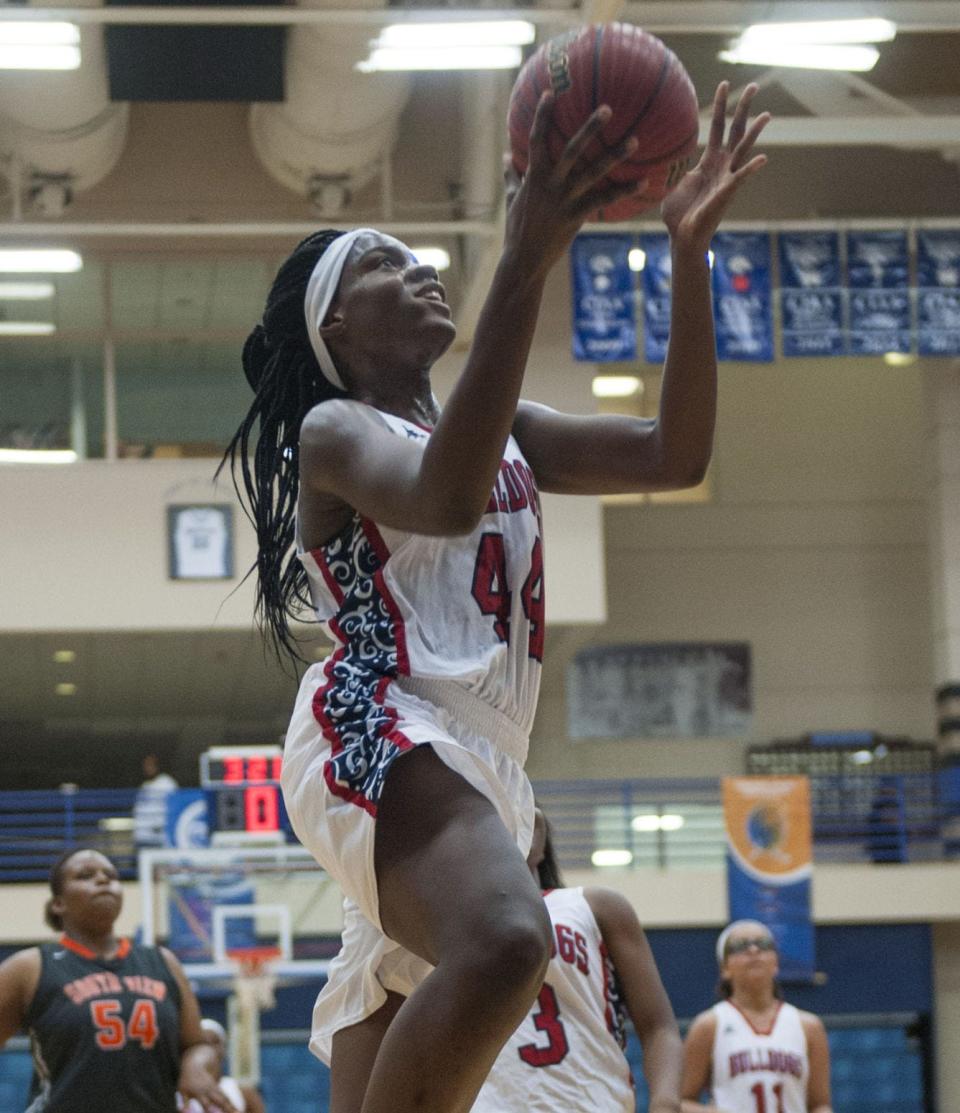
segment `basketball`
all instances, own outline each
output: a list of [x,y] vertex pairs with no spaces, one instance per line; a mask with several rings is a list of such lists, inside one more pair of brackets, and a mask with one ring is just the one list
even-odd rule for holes
[[613,111],[600,136],[586,152],[593,160],[633,135],[639,142],[633,157],[617,166],[607,178],[612,182],[649,180],[642,196],[625,198],[597,214],[603,220],[624,220],[657,204],[677,184],[691,164],[698,146],[699,110],[695,87],[682,64],[660,39],[631,24],[611,23],[585,26],[556,37],[541,45],[522,67],[512,90],[508,112],[509,137],[514,165],[521,174],[528,166],[530,130],[541,94],[549,88],[555,95],[553,121],[548,140],[551,157],[555,159],[596,108],[606,103]]

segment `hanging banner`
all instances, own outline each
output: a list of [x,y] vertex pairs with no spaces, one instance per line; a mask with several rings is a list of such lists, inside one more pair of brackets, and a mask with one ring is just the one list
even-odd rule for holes
[[712,245],[714,256],[712,279],[718,358],[724,360],[770,362],[774,359],[771,287],[771,267],[770,236],[764,233],[740,232],[726,232],[715,235]]
[[630,235],[601,234],[577,236],[570,250],[573,300],[573,355],[576,360],[595,362],[628,361],[637,358],[637,345],[633,272],[629,269],[628,254],[635,241]]
[[640,245],[646,257],[642,274],[644,337],[644,354],[647,362],[661,364],[666,358],[670,327],[672,276],[672,259],[669,236],[665,233],[648,233],[640,235]]
[[847,232],[848,283],[850,288],[850,354],[882,354],[890,351],[907,352],[911,351],[911,321],[909,283],[909,253],[906,231]]
[[843,326],[844,291],[841,284],[839,237],[835,231],[783,232],[779,235],[780,297],[783,356],[788,357],[821,356],[837,356],[846,354],[846,339]]
[[918,348],[919,354],[937,356],[960,355],[960,230],[922,230],[917,230]]
[[743,776],[722,778],[722,791],[727,848],[727,882],[730,920],[753,919],[765,923],[775,938],[779,954],[781,979],[788,981],[810,980],[814,972],[814,938],[811,911],[812,846],[809,780],[804,776],[787,777]]

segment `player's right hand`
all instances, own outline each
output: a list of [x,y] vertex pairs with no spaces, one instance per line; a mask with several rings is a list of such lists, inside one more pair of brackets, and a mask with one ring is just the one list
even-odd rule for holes
[[517,251],[521,262],[537,271],[548,270],[565,250],[584,222],[591,214],[624,198],[644,191],[647,182],[611,183],[605,180],[612,169],[634,153],[638,141],[631,136],[611,151],[593,161],[585,160],[586,151],[611,115],[609,106],[601,105],[569,141],[555,162],[550,155],[548,140],[553,120],[554,95],[546,91],[538,104],[530,136],[528,169],[514,195],[508,211],[505,249]]

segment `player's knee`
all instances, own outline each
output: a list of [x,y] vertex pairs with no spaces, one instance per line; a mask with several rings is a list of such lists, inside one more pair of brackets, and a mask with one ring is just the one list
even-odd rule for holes
[[540,985],[550,958],[551,936],[549,920],[541,902],[512,909],[489,924],[484,934],[483,943],[484,964],[500,984],[520,988],[528,985]]

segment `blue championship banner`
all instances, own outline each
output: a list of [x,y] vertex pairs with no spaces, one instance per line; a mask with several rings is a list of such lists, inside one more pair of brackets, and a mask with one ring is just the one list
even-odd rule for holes
[[835,231],[783,232],[779,237],[780,293],[783,356],[788,357],[819,356],[837,356],[846,354],[843,314],[845,294],[841,284],[839,238]]
[[960,230],[921,230],[917,231],[917,276],[918,350],[921,355],[952,356],[960,354]]
[[666,359],[670,328],[672,276],[672,259],[669,236],[665,233],[645,233],[640,236],[640,245],[645,254],[645,261],[642,273],[644,338],[644,354],[647,362],[661,364]]
[[629,235],[600,234],[577,236],[570,249],[573,303],[573,355],[576,360],[595,362],[627,361],[637,358],[637,343],[633,273],[629,269],[628,254],[635,240]]
[[770,238],[766,233],[740,232],[726,232],[715,235],[712,245],[714,256],[712,279],[718,358],[722,360],[770,362],[774,359],[771,284],[771,261]]
[[907,352],[911,351],[911,320],[909,282],[909,256],[907,233],[899,230],[847,233],[848,281],[850,289],[850,354],[881,354],[892,351]]
[[776,940],[780,963],[780,977],[787,982],[811,980],[814,970],[814,938],[811,910],[812,846],[809,782],[807,777],[740,776],[723,778],[722,789],[727,848],[727,877],[730,920],[751,919],[765,923]]

